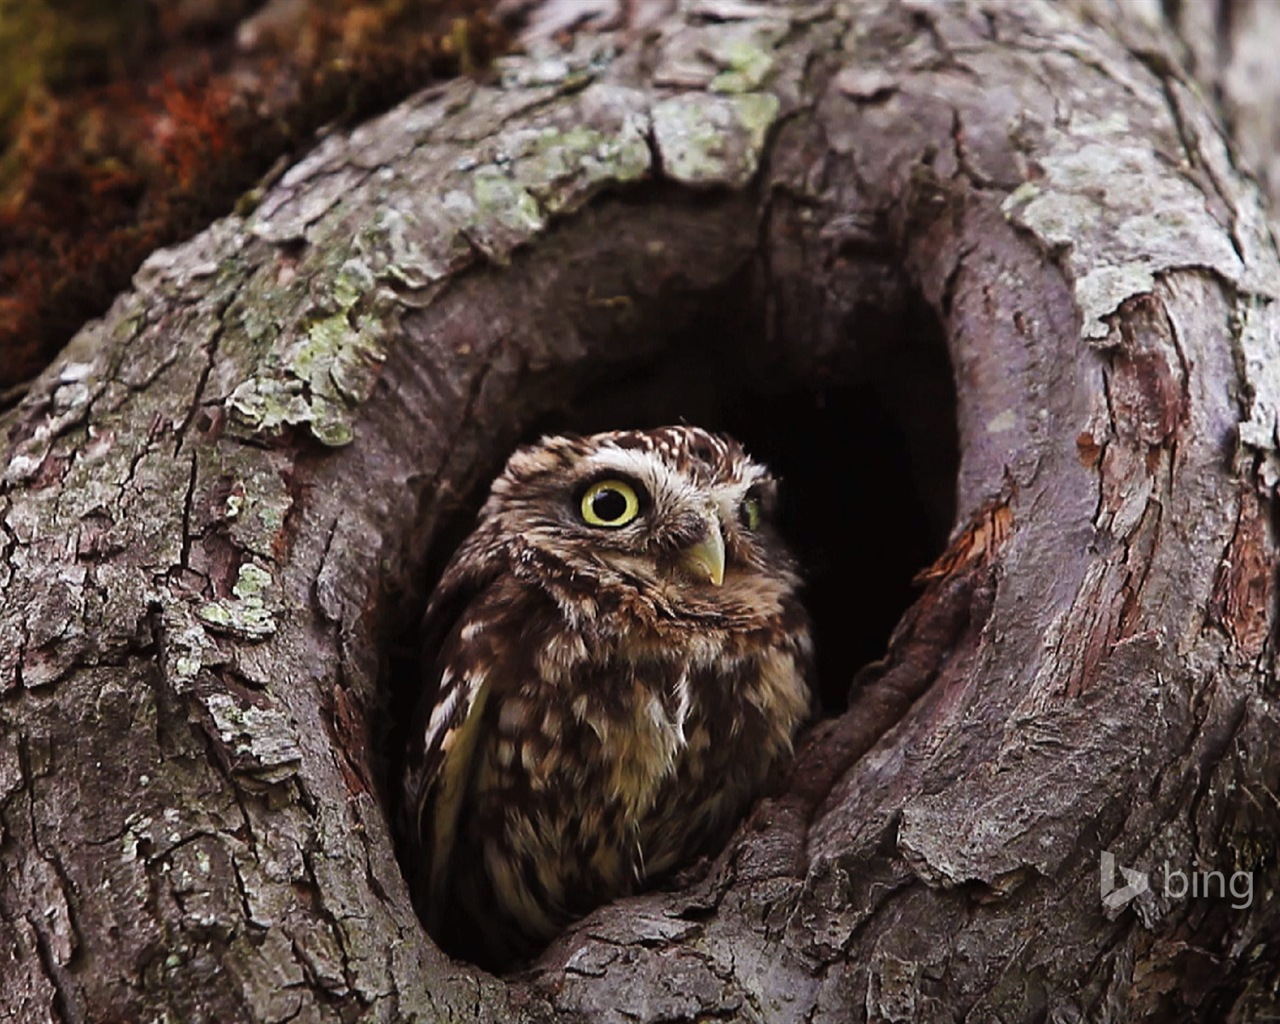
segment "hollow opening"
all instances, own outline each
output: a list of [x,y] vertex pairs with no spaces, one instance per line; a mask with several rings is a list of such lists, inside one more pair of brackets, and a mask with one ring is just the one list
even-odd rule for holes
[[[673,327],[656,357],[602,371],[593,367],[590,378],[572,381],[523,424],[523,442],[548,434],[646,428],[681,422],[732,435],[782,479],[780,530],[802,566],[817,655],[817,691],[825,715],[839,714],[847,704],[850,683],[859,667],[882,656],[894,626],[918,593],[912,578],[942,552],[954,520],[958,449],[954,387],[942,329],[923,300],[894,303],[892,309],[856,303],[840,316],[839,344],[822,346],[811,339],[768,339],[766,303],[750,268],[722,289],[701,296],[692,316]],[[417,652],[401,652],[402,663],[392,665],[391,721],[396,724],[385,748],[392,752],[391,778],[399,777],[394,752],[403,750],[420,682]],[[489,488],[486,480],[438,529],[427,576],[432,582],[471,527]],[[411,636],[423,606],[417,600],[404,610],[396,632]],[[495,452],[495,473],[507,455]]]
[[819,693],[825,714],[843,711],[851,678],[859,667],[882,656],[893,628],[918,591],[912,578],[943,552],[954,519],[958,448],[954,384],[941,326],[922,300],[886,312],[870,306],[856,306],[849,318],[849,342],[834,358],[812,359],[764,338],[762,303],[742,301],[748,282],[736,281],[701,304],[690,322],[674,333],[663,357],[593,382],[525,430],[525,442],[546,434],[647,428],[681,422],[732,435],[782,479],[780,530],[799,562],[806,581],[806,603],[814,621]]

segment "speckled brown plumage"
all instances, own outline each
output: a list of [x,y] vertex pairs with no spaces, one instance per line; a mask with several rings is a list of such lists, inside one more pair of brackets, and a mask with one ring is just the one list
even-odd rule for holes
[[811,642],[792,562],[770,525],[776,483],[734,440],[689,427],[547,439],[516,452],[494,484],[475,530],[455,554],[428,606],[425,688],[406,763],[405,802],[412,847],[411,882],[430,931],[451,951],[490,966],[506,966],[528,956],[573,919],[720,845],[773,769],[790,755],[794,735],[808,713]]

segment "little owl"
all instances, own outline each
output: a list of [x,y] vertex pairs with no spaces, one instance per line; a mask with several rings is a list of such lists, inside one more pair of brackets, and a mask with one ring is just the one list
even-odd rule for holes
[[580,437],[551,437],[515,452],[495,482],[475,528],[448,565],[426,611],[426,683],[406,758],[405,804],[412,847],[410,877],[429,931],[452,952],[488,966],[509,966],[533,954],[568,923],[605,901],[627,894],[722,843],[772,771],[790,756],[794,736],[809,712],[810,631],[792,561],[771,526],[776,482],[734,439],[681,426]]

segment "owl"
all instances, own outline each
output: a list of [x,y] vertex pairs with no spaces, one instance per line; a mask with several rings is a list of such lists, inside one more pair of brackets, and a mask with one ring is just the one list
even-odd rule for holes
[[769,776],[789,758],[797,731],[810,713],[811,638],[795,565],[772,527],[777,482],[731,438],[684,425],[653,430],[550,437],[515,452],[495,482],[473,530],[449,563],[425,613],[424,687],[406,758],[404,799],[411,885],[428,930],[446,950],[490,968],[510,967],[528,958],[574,919],[720,846]]

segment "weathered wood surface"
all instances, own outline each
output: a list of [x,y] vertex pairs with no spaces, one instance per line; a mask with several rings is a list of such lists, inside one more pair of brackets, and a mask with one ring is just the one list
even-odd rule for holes
[[[703,0],[643,38],[582,37],[575,50],[507,60],[500,84],[451,83],[320,146],[270,190],[259,207],[150,260],[104,320],[85,329],[0,428],[0,1010],[13,1021],[686,1020],[795,1021],[1253,1019],[1276,1011],[1278,736],[1275,651],[1277,414],[1280,409],[1280,265],[1257,190],[1235,168],[1208,109],[1171,60],[1124,48],[1104,27],[1054,5],[748,4]],[[476,490],[531,424],[641,370],[661,374],[704,296],[746,283],[741,301],[763,317],[743,359],[797,387],[846,374],[866,313],[927,306],[942,325],[955,373],[961,458],[954,540],[880,662],[864,671],[849,711],[813,731],[786,792],[766,803],[702,882],[606,907],[562,939],[529,974],[505,982],[446,961],[425,938],[409,905],[383,807],[387,713],[406,613]],[[1251,905],[1150,894],[1106,911],[1097,886],[1103,849],[1127,865],[1252,873]]]
[[[1280,198],[1280,67],[1274,59],[1276,40],[1280,38],[1280,7],[1266,0],[1210,0],[1206,2],[1169,5],[1168,15],[1184,56],[1184,61],[1207,94],[1215,99],[1238,152],[1242,166],[1257,176],[1274,209]],[[1144,19],[1149,23],[1160,23],[1163,14],[1157,3]]]

